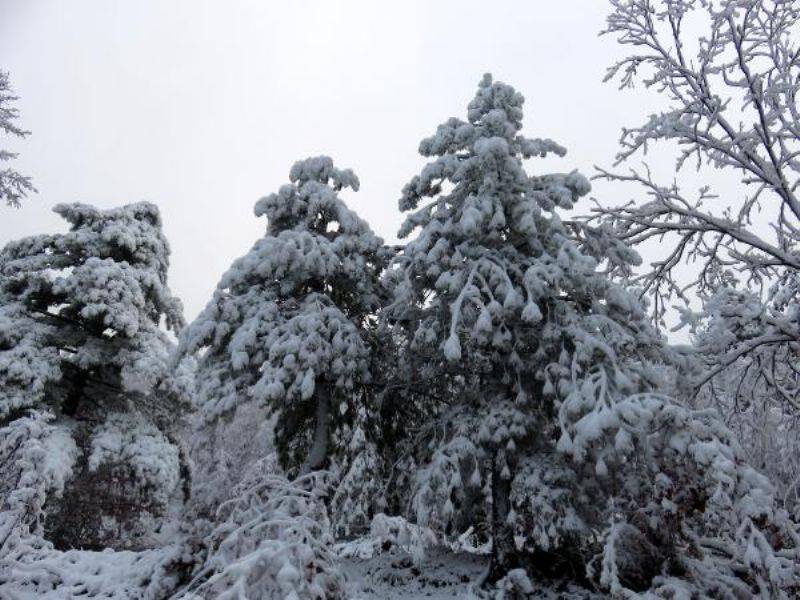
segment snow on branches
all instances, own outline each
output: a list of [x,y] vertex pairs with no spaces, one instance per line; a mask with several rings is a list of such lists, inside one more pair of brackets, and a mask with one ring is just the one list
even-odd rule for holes
[[229,413],[242,402],[257,401],[279,416],[276,441],[285,467],[305,473],[329,463],[331,432],[354,417],[358,403],[370,378],[369,344],[366,334],[369,322],[381,303],[380,275],[389,255],[381,240],[337,195],[343,187],[359,188],[353,171],[336,169],[329,157],[314,157],[295,163],[290,172],[291,183],[256,203],[255,213],[268,219],[267,234],[224,275],[207,307],[181,338],[182,353],[201,353],[198,370],[200,411],[210,422]]
[[[73,415],[81,412],[79,396],[87,386],[95,384],[117,393],[136,393],[145,397],[158,385],[166,372],[170,345],[165,333],[160,328],[161,320],[175,332],[183,324],[181,304],[170,293],[166,284],[169,248],[161,230],[161,223],[157,208],[151,204],[141,203],[104,211],[83,204],[59,205],[53,209],[71,224],[71,230],[63,234],[34,236],[7,244],[0,254],[0,282],[5,299],[0,325],[2,339],[0,365],[13,359],[17,365],[1,368],[12,384],[0,390],[0,415],[15,409],[57,403],[63,412]],[[32,391],[24,402],[19,401],[19,385],[29,385]],[[60,391],[46,385],[54,381],[61,382]]]
[[[0,70],[0,133],[20,138],[25,137],[30,133],[15,124],[19,111],[13,104],[20,98],[14,95],[10,82],[8,72]],[[21,202],[28,194],[36,191],[29,178],[10,168],[0,168],[0,203],[5,202],[8,206],[19,207]],[[0,164],[16,158],[17,154],[0,148]]]
[[230,499],[219,507],[215,527],[206,540],[207,558],[197,574],[176,597],[187,600],[212,597],[222,599],[277,598],[318,600],[344,598],[344,579],[333,563],[328,517],[322,494],[326,487],[322,473],[315,473],[290,481],[276,474],[259,477],[256,481],[243,481]]
[[[127,520],[146,505],[148,512],[162,512],[179,482],[178,452],[168,433],[186,402],[186,383],[180,370],[173,369],[170,356],[173,347],[161,325],[176,331],[183,325],[180,302],[172,296],[167,285],[169,247],[161,229],[160,213],[153,204],[138,203],[104,211],[84,204],[58,205],[54,210],[71,224],[67,233],[33,236],[7,244],[0,253],[0,418],[11,425],[29,409],[53,411],[53,425],[81,450],[71,479],[60,498],[48,504],[47,528],[61,545],[93,543],[91,530],[98,535],[108,511],[124,512]],[[83,523],[84,537],[76,541],[67,530],[79,531],[76,519]]]
[[[434,158],[405,188],[399,205],[409,213],[400,235],[419,231],[398,256],[394,302],[387,312],[408,330],[410,355],[436,361],[437,349],[443,359],[434,377],[449,377],[442,433],[445,438],[431,456],[431,466],[419,473],[424,478],[415,501],[418,512],[425,497],[439,516],[456,517],[450,501],[442,503],[436,490],[455,474],[454,489],[463,486],[459,471],[468,465],[479,488],[490,480],[495,546],[510,519],[509,496],[518,459],[546,442],[541,434],[549,429],[554,406],[592,366],[603,364],[614,373],[618,394],[631,393],[653,386],[656,376],[640,358],[657,354],[660,343],[635,300],[596,271],[597,260],[582,253],[555,210],[568,209],[589,190],[589,182],[577,172],[531,176],[525,172],[522,160],[552,152],[563,156],[565,150],[550,140],[530,139],[521,135],[523,97],[512,88],[486,75],[468,109],[468,120],[450,119],[420,145],[420,153]],[[440,463],[456,470],[429,483],[433,466]],[[471,502],[487,497],[485,492],[470,495]],[[421,374],[412,371],[406,378],[414,382]],[[445,447],[457,453],[445,460]],[[427,413],[438,404],[430,399]],[[618,366],[628,363],[624,376]],[[507,532],[505,544],[513,544]]]
[[[667,397],[689,373],[684,358],[665,343],[636,294],[611,277],[632,277],[639,257],[625,243],[672,230],[680,192],[658,188],[650,205],[603,212],[600,223],[566,222],[560,216],[591,190],[580,172],[529,174],[524,161],[566,151],[554,141],[523,136],[523,96],[486,74],[463,119],[448,119],[418,149],[429,162],[402,190],[404,248],[390,250],[339,196],[360,186],[355,174],[320,156],[295,162],[286,185],[256,203],[255,214],[267,219],[265,235],[224,274],[202,314],[183,331],[180,306],[167,287],[168,249],[156,207],[143,203],[105,211],[79,204],[56,207],[72,226],[67,233],[30,237],[7,245],[0,253],[0,580],[13,593],[159,598],[342,598],[351,595],[348,560],[395,560],[419,575],[428,551],[470,551],[476,564],[489,554],[483,592],[497,598],[530,597],[545,580],[617,598],[792,598],[800,589],[800,533],[786,510],[796,510],[796,465],[785,465],[786,483],[776,488],[755,468],[793,451],[790,442],[741,447],[742,414],[757,416],[778,432],[786,430],[769,403],[794,400],[795,282],[786,264],[752,263],[770,252],[741,250],[743,243],[759,246],[729,214],[696,228],[699,208],[688,208],[677,221],[692,236],[694,253],[710,260],[705,314],[683,313],[695,328],[698,351],[717,360],[693,404]],[[680,23],[695,2],[664,2],[664,13],[642,0],[618,1],[609,26],[628,43],[651,43],[656,21],[680,36]],[[716,247],[750,267],[749,275],[776,277],[768,303],[754,291],[744,291],[703,244],[712,227],[728,228]],[[733,418],[717,412],[715,389],[727,368],[743,369],[751,401],[765,401]],[[636,149],[654,136],[688,136],[687,115],[672,115],[627,136]],[[721,29],[767,4],[751,1],[727,5],[702,3]],[[669,53],[656,61],[657,83],[681,98],[692,88],[673,82]],[[174,533],[175,542],[160,550],[95,553],[54,547],[151,547]],[[142,513],[161,518],[170,508],[165,525],[148,537],[127,520]],[[751,141],[745,148],[717,148],[709,155],[720,163],[765,151]],[[180,434],[187,434],[194,461],[192,484]],[[631,80],[644,60],[621,64],[624,83]],[[638,280],[657,287],[672,266]],[[192,428],[177,428],[192,395]],[[747,28],[738,28],[722,46],[735,49]],[[708,61],[722,59],[712,49],[720,40],[704,40]],[[729,81],[736,65],[706,74]],[[172,503],[180,485],[190,502]],[[169,342],[165,327],[180,335],[177,348]],[[726,386],[722,396],[737,399],[743,394]]]
[[[554,576],[586,566],[588,578],[600,589],[623,595],[658,589],[662,575],[702,594],[714,589],[784,592],[794,585],[797,539],[792,525],[775,505],[770,484],[746,465],[731,433],[712,413],[695,413],[658,394],[666,385],[661,375],[680,364],[653,327],[638,299],[599,270],[590,230],[567,227],[557,214],[590,190],[587,181],[577,173],[529,176],[521,165],[524,158],[564,150],[552,142],[521,137],[522,97],[512,87],[485,77],[468,109],[468,121],[450,119],[419,146],[422,154],[434,158],[404,189],[400,207],[410,212],[400,234],[418,233],[399,254],[389,278],[395,293],[386,313],[404,336],[401,373],[408,385],[397,385],[420,411],[415,437],[408,445],[409,461],[397,463],[415,471],[410,502],[415,518],[446,536],[471,528],[492,534],[492,563],[487,579],[507,585],[506,575],[520,568]],[[728,551],[730,557],[720,561],[706,545]],[[413,384],[430,376],[428,391]],[[690,559],[673,558],[691,546]],[[598,540],[594,532],[606,530],[608,535]],[[620,262],[632,256],[618,251]],[[594,565],[603,556],[603,570]]]
[[[705,3],[692,0],[613,0],[606,33],[614,36],[630,52],[608,69],[608,79],[617,79],[624,88],[640,82],[656,91],[667,102],[664,110],[647,118],[642,124],[623,131],[618,164],[646,151],[655,142],[678,142],[677,172],[686,162],[694,162],[698,170],[713,167],[741,188],[741,200],[721,197],[706,185],[694,196],[685,193],[676,182],[668,185],[658,183],[648,170],[623,173],[601,170],[600,177],[639,186],[647,200],[620,206],[599,206],[590,221],[601,224],[611,235],[634,246],[658,239],[669,245],[666,253],[632,279],[653,298],[654,317],[660,321],[673,300],[689,301],[691,289],[710,305],[719,288],[732,286],[753,291],[765,305],[765,314],[759,330],[742,336],[733,328],[730,347],[722,354],[697,348],[706,368],[696,385],[702,386],[740,358],[751,359],[766,375],[783,361],[797,362],[798,326],[796,283],[799,261],[800,201],[795,192],[800,179],[800,164],[797,160],[800,122],[796,104],[800,67],[796,34],[800,13],[797,4],[780,0],[717,0]],[[792,373],[776,386],[790,405],[798,406],[796,374]],[[707,313],[694,317],[696,322],[712,317]],[[690,263],[696,266],[683,273],[680,266]],[[747,312],[749,299],[736,310]]]
[[0,507],[0,579],[4,576],[3,571],[11,567],[12,562],[42,543],[42,528],[45,514],[44,505],[49,494],[60,495],[63,491],[66,481],[72,476],[72,471],[77,458],[78,448],[67,433],[52,426],[53,414],[33,411],[27,415],[13,421],[0,429],[0,489],[2,496]]

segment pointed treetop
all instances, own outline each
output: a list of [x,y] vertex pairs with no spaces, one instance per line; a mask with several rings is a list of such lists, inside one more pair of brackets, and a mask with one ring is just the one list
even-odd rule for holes
[[[424,156],[441,156],[466,150],[480,154],[499,147],[510,155],[521,155],[523,159],[535,156],[543,157],[552,152],[562,157],[567,152],[563,147],[549,139],[530,139],[517,134],[522,128],[524,96],[511,86],[495,80],[487,73],[483,77],[479,84],[477,93],[466,109],[468,122],[453,117],[438,127],[434,135],[421,141],[419,151]],[[490,145],[478,141],[496,138],[497,143]]]
[[359,188],[359,180],[351,169],[339,169],[335,167],[331,158],[327,156],[316,156],[301,160],[294,163],[290,171],[290,182],[301,184],[312,181],[328,185],[332,182],[332,186],[336,191],[346,187],[350,187],[357,192]]
[[494,134],[509,138],[522,127],[524,97],[511,86],[498,81],[494,81],[491,73],[485,73],[481,80],[475,98],[468,104],[468,120],[474,124],[482,123],[489,126],[507,123],[513,127],[513,131],[503,130],[496,130]]
[[[522,160],[536,156],[543,157],[552,152],[562,157],[567,151],[551,139],[528,138],[521,134],[524,98],[510,86],[485,75],[474,98],[468,106],[468,122],[453,117],[437,128],[436,134],[420,142],[420,154],[433,158],[404,188],[398,207],[403,211],[411,211],[399,232],[399,237],[404,238],[417,227],[424,227],[432,221],[437,221],[436,232],[432,230],[411,244],[410,250],[436,242],[441,232],[473,239],[478,230],[489,236],[505,236],[508,229],[516,231],[532,245],[538,247],[538,222],[542,220],[541,210],[552,213],[555,207],[570,209],[578,199],[590,191],[588,179],[576,172],[528,176]],[[558,216],[554,215],[541,226],[558,227]],[[438,199],[420,207],[423,198]]]
[[269,231],[273,234],[286,230],[297,229],[309,230],[324,234],[331,223],[338,223],[338,231],[345,233],[360,233],[369,230],[368,226],[338,198],[337,192],[343,188],[359,189],[359,180],[351,169],[336,169],[331,158],[326,156],[317,156],[298,161],[290,169],[290,184],[283,185],[277,192],[260,199],[256,204],[254,210],[256,216],[266,216],[269,222]]

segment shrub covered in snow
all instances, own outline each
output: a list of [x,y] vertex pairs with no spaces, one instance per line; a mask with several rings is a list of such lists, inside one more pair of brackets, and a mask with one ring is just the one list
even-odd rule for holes
[[28,415],[20,417],[0,429],[0,562],[0,568],[8,569],[10,562],[43,544],[42,539],[45,503],[49,495],[60,495],[72,472],[78,451],[72,439],[63,430],[52,427],[53,414],[32,411]]
[[268,599],[312,599],[316,600],[344,598],[344,581],[334,562],[330,547],[332,540],[325,502],[319,493],[327,488],[322,473],[315,473],[290,481],[280,475],[264,475],[242,482],[231,499],[220,506],[212,530],[204,542],[206,557],[197,574],[177,596],[186,600],[205,598]]

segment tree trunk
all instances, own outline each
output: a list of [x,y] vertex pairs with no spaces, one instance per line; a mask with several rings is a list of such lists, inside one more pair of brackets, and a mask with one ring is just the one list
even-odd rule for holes
[[311,445],[306,459],[300,469],[300,475],[304,475],[318,469],[322,468],[327,460],[329,432],[330,408],[330,399],[328,390],[322,387],[316,398],[315,428]]
[[492,553],[488,572],[484,583],[493,584],[504,577],[511,570],[519,566],[518,557],[514,543],[512,526],[508,522],[508,517],[511,507],[511,477],[503,478],[502,473],[505,462],[500,460],[503,455],[499,452],[495,452],[492,464],[492,512],[491,516],[492,538]]
[[61,408],[63,414],[70,417],[74,417],[77,413],[80,402],[82,398],[88,377],[86,373],[79,370],[71,382],[72,384],[63,403]]

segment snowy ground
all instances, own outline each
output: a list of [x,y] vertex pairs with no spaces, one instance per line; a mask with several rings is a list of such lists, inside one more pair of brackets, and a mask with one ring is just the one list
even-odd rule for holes
[[[352,600],[434,600],[478,598],[474,590],[487,566],[487,558],[482,555],[464,552],[454,552],[446,548],[428,548],[423,558],[415,563],[409,553],[395,549],[366,558],[355,556],[339,559],[347,581],[348,598]],[[46,568],[43,563],[31,564],[29,586],[14,586],[0,585],[0,600],[65,600],[75,598],[102,598],[110,600],[136,600],[152,595],[152,588],[146,591],[168,549],[138,552],[122,551],[93,552],[76,550],[49,553]],[[534,597],[543,599],[588,600],[593,596],[581,590],[556,588],[545,585],[538,590]],[[15,577],[18,582],[26,578]]]
[[[457,553],[441,547],[428,550],[424,559],[417,566],[408,554],[391,552],[367,559],[353,558],[342,559],[342,567],[347,577],[349,598],[353,600],[440,600],[456,598],[467,599],[478,598],[474,591],[487,566],[487,557],[464,552]],[[552,586],[548,584],[538,588],[533,597],[545,600],[597,600],[602,597],[572,586]]]
[[417,567],[408,554],[391,552],[368,559],[351,558],[342,560],[342,566],[348,580],[349,595],[353,600],[382,599],[386,600],[420,598],[438,599],[475,597],[471,590],[486,568],[485,557],[464,553],[456,554],[443,549],[431,549]]
[[[105,598],[117,600],[137,600],[141,598],[164,554],[164,549],[137,552],[105,550],[101,552],[77,550],[48,552],[46,560],[17,566],[14,580],[20,582],[25,581],[27,585],[0,584],[0,600],[63,600],[75,598]],[[28,577],[21,576],[27,572]]]

